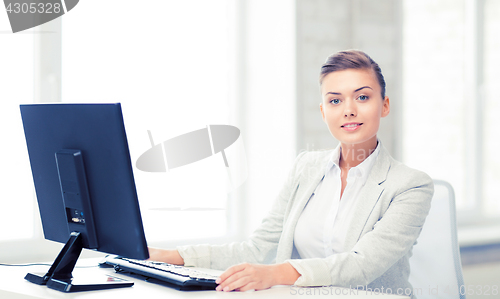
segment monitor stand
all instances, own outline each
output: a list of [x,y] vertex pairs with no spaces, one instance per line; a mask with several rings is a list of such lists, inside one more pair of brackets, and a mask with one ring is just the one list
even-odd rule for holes
[[33,283],[40,285],[47,285],[47,287],[63,292],[74,292],[106,289],[126,287],[131,287],[134,283],[130,281],[125,280],[112,276],[104,275],[101,277],[96,277],[92,274],[91,281],[87,279],[79,281],[79,277],[73,279],[72,272],[83,248],[82,236],[81,236],[80,232],[73,232],[65,245],[46,274],[42,276],[37,274],[29,273],[25,276],[25,279]]

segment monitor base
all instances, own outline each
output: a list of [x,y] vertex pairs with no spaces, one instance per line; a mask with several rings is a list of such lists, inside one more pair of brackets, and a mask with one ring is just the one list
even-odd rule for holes
[[51,278],[46,276],[48,275],[40,275],[32,273],[27,273],[27,276],[26,274],[25,279],[32,283],[39,285],[46,285],[47,281]]
[[83,247],[80,233],[73,231],[68,241],[55,260],[48,272],[44,275],[29,273],[25,276],[26,281],[39,285],[45,285],[50,288],[63,292],[73,292],[108,289],[113,288],[130,287],[135,283],[110,275],[105,275],[101,277],[81,277],[73,278],[72,272]]
[[75,278],[67,280],[63,280],[51,279],[47,282],[47,287],[56,290],[63,292],[74,292],[87,291],[109,289],[115,288],[130,287],[134,285],[133,282],[122,279],[112,276],[107,276],[107,275],[100,278],[92,277],[93,282],[85,280],[86,281],[80,281]]

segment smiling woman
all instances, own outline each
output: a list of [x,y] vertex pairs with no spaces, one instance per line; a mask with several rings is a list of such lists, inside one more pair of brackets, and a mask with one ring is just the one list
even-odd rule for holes
[[377,137],[380,119],[390,113],[389,99],[385,94],[385,82],[378,65],[363,52],[351,50],[337,53],[329,57],[321,72],[321,89],[323,100],[320,106],[322,116],[332,135],[341,143],[335,150],[304,152],[298,156],[286,182],[278,196],[271,211],[247,242],[213,246],[208,245],[182,246],[174,250],[150,249],[151,258],[165,262],[226,270],[217,282],[219,291],[263,289],[280,284],[304,286],[320,286],[331,285],[345,287],[378,289],[391,293],[397,289],[411,290],[408,261],[413,247],[428,213],[433,192],[432,179],[424,173],[410,168],[393,159]]

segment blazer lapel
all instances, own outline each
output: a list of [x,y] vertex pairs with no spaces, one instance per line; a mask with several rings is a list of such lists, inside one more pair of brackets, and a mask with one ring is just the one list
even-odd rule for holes
[[[293,206],[289,213],[283,228],[282,238],[278,245],[277,256],[276,258],[277,262],[282,262],[287,259],[291,259],[293,248],[293,241],[296,224],[302,212],[312,195],[320,181],[323,179],[325,172],[325,167],[312,167],[301,174],[300,178],[296,186],[296,193],[294,197],[296,202]],[[330,157],[330,154],[328,154],[319,164],[320,165],[326,165],[326,163]]]
[[366,223],[366,222],[383,192],[384,188],[382,184],[386,179],[391,164],[390,160],[390,156],[384,146],[382,146],[376,161],[363,188],[360,190],[358,203],[356,205],[355,211],[346,236],[344,248],[347,250],[352,248],[360,238]]

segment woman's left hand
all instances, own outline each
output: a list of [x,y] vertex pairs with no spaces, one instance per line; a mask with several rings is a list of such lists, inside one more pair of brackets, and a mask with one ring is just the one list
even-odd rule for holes
[[243,263],[229,268],[221,275],[216,282],[220,285],[215,289],[218,291],[231,291],[236,290],[240,291],[259,290],[266,289],[279,284],[293,284],[300,275],[289,263],[278,264],[274,265],[262,265]]

